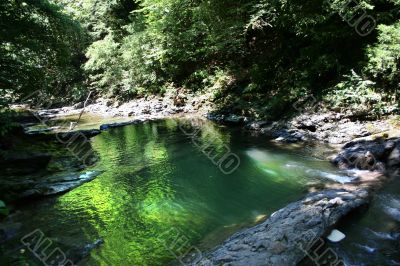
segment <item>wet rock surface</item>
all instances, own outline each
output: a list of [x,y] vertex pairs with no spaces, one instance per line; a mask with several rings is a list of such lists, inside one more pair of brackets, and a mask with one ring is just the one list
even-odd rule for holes
[[71,173],[59,175],[55,175],[47,178],[38,182],[32,184],[32,189],[27,190],[21,193],[21,197],[37,197],[54,195],[67,192],[87,182],[89,182],[96,178],[102,172],[98,171],[88,171],[81,173]]
[[54,174],[54,175],[43,178],[39,176],[30,178],[28,177],[11,178],[1,181],[1,191],[4,193],[2,197],[13,201],[25,198],[40,197],[50,196],[67,192],[79,186],[96,178],[102,172],[98,171],[89,171],[85,172],[73,172]]
[[68,258],[75,263],[79,263],[84,261],[83,260],[90,256],[90,254],[93,250],[98,249],[104,244],[104,239],[100,238],[91,243],[89,243],[81,247],[70,248],[67,253]]
[[7,202],[11,202],[29,197],[38,197],[54,195],[68,191],[82,184],[91,180],[97,176],[98,172],[90,172],[85,174],[83,171],[86,167],[94,165],[98,159],[97,155],[93,150],[87,136],[94,134],[99,134],[99,130],[95,131],[91,130],[84,133],[71,132],[66,134],[61,133],[57,134],[41,134],[33,136],[23,134],[15,137],[9,142],[12,148],[6,149],[0,149],[0,165],[2,168],[0,175],[0,191],[1,199]]
[[223,114],[213,113],[212,112],[205,115],[207,119],[220,123],[226,124],[229,125],[242,125],[250,121],[250,118],[233,114],[225,115]]
[[302,200],[295,202],[276,212],[264,222],[254,227],[238,232],[228,239],[221,245],[203,256],[192,261],[189,265],[230,265],[234,266],[245,265],[296,265],[306,256],[306,252],[314,241],[325,235],[327,231],[343,217],[353,210],[368,203],[368,192],[364,190],[347,191],[349,190],[337,189],[339,190],[327,190],[309,194]]
[[400,166],[400,138],[386,139],[381,138],[374,140],[359,140],[350,142],[343,146],[342,151],[331,160],[334,164],[343,169],[354,168],[363,170],[376,171],[384,173],[388,171],[397,171]]
[[288,143],[308,141],[320,141],[333,144],[342,144],[350,141],[356,138],[364,137],[390,130],[390,125],[384,121],[352,121],[343,114],[337,113],[326,113],[324,114],[302,114],[285,121],[254,121],[247,124],[246,128],[266,135],[278,142],[284,142]]
[[143,123],[145,122],[158,120],[164,118],[161,116],[156,116],[144,115],[146,116],[141,116],[135,119],[128,121],[123,122],[119,122],[104,124],[100,125],[100,130],[107,130],[111,128],[115,128],[122,127],[128,125],[133,125]]
[[79,130],[74,130],[62,132],[54,132],[59,128],[47,128],[49,129],[45,129],[31,130],[27,131],[26,134],[38,140],[66,140],[75,138],[79,137],[83,137],[90,138],[95,136],[101,133],[101,131],[97,129]]

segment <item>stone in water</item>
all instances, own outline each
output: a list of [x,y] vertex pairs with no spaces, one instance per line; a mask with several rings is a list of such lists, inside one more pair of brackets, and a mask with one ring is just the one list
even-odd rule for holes
[[335,242],[339,242],[341,241],[346,237],[345,234],[344,234],[338,230],[334,229],[334,231],[333,229],[329,236],[327,236],[327,239],[332,242],[337,243]]

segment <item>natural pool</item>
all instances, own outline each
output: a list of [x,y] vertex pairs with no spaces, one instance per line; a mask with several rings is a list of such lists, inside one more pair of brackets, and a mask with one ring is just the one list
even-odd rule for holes
[[[90,256],[82,261],[80,265],[166,265],[188,252],[204,250],[214,246],[239,229],[254,224],[290,202],[297,200],[306,194],[311,183],[328,182],[333,178],[344,182],[350,178],[347,174],[331,166],[329,162],[311,156],[304,147],[277,146],[266,141],[265,137],[253,136],[239,129],[228,128],[208,122],[202,124],[195,143],[213,147],[216,153],[225,152],[227,147],[240,158],[240,165],[233,173],[226,175],[202,151],[180,128],[181,120],[169,119],[161,121],[110,129],[91,139],[93,149],[98,153],[100,160],[93,169],[105,171],[94,180],[61,196],[33,203],[23,207],[20,221],[22,225],[20,237],[38,228],[48,237],[56,242],[68,254],[71,247],[81,247],[102,238],[104,243],[92,251]],[[17,248],[7,252],[20,252]]]

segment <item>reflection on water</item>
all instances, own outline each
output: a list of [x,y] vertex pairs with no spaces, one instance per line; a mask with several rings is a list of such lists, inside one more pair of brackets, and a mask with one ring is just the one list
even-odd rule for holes
[[[264,138],[252,137],[241,131],[234,131],[209,123],[203,124],[199,142],[213,145],[216,151],[223,150],[224,145],[228,145],[231,151],[238,155],[241,161],[240,167],[231,175],[224,175],[179,128],[176,120],[165,121],[128,126],[109,130],[93,138],[92,143],[93,149],[99,154],[100,160],[95,169],[105,170],[97,179],[51,201],[47,200],[28,207],[23,211],[23,233],[29,232],[36,228],[42,229],[46,235],[55,238],[67,248],[81,246],[100,238],[104,239],[104,244],[81,264],[86,265],[107,265],[107,261],[113,265],[164,265],[175,258],[166,245],[166,241],[176,238],[177,232],[186,239],[188,249],[194,245],[202,249],[213,246],[238,229],[252,224],[266,218],[272,213],[292,201],[299,199],[306,191],[307,183],[315,181],[327,181],[320,173],[338,176],[346,175],[325,162],[306,156],[299,151],[289,151],[270,146]],[[184,254],[186,250],[179,250],[180,254]]]

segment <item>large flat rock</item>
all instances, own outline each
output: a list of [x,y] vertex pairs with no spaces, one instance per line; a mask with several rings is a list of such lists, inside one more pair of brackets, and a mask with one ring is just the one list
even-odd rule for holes
[[351,211],[359,207],[368,203],[368,192],[365,190],[350,191],[342,189],[333,189],[309,194],[302,200],[292,203],[275,213],[268,219],[264,222],[251,228],[238,232],[228,239],[222,244],[200,258],[196,258],[190,265],[201,265],[205,266],[214,265],[250,266],[251,265],[285,266],[296,265],[307,255],[305,251],[311,248],[313,242],[326,234],[328,230],[334,225],[343,217]]

